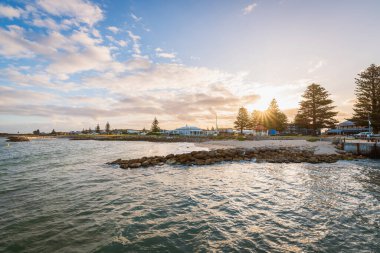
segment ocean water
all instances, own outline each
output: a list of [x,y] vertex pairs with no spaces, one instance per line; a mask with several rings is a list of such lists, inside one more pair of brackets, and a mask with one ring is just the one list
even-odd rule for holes
[[0,137],[0,252],[313,252],[380,252],[380,162],[373,160],[350,162],[344,161],[333,164],[278,164],[239,162],[197,167],[164,166],[156,168],[145,168],[133,170],[124,170],[104,164],[118,158],[136,158],[145,156],[187,152],[200,149],[189,143],[109,142],[103,141],[36,140],[26,143],[13,143],[9,145]]

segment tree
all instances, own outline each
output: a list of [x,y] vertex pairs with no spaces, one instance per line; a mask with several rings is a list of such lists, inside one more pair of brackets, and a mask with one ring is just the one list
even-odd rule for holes
[[364,71],[358,74],[359,78],[355,78],[356,87],[355,91],[356,97],[356,102],[354,106],[354,111],[353,120],[356,124],[364,126],[368,125],[368,120],[370,120],[372,128],[374,133],[378,133],[380,129],[380,66],[372,64]]
[[160,132],[159,123],[156,117],[155,117],[152,123],[151,130],[151,132]]
[[40,130],[38,129],[32,132],[34,133],[32,134],[36,135],[40,135]]
[[53,129],[51,133],[53,135],[57,134],[56,133],[55,129]]
[[321,128],[332,127],[338,122],[334,117],[338,114],[334,110],[335,106],[333,106],[333,100],[329,99],[329,94],[325,88],[318,84],[313,83],[307,87],[302,97],[303,99],[300,103],[300,107],[297,114],[295,118],[295,122],[298,126],[314,130],[313,131],[314,136]]
[[90,133],[91,135],[92,131],[92,130],[89,126],[88,133]]
[[251,115],[251,126],[253,129],[260,125],[264,125],[264,114],[263,112],[258,110],[254,110]]
[[272,99],[268,108],[265,113],[264,118],[264,124],[266,128],[271,129],[276,129],[274,130],[282,131],[286,129],[287,123],[287,116],[280,110],[276,100]]
[[100,127],[98,123],[95,129],[95,132],[98,133],[100,133]]
[[241,135],[242,134],[244,129],[246,129],[250,127],[251,126],[249,117],[247,109],[243,107],[239,108],[238,114],[235,122],[234,123],[236,129],[240,130]]
[[215,129],[212,125],[211,130],[211,131],[215,131]]
[[110,126],[109,122],[107,122],[105,128],[106,133],[109,134],[110,132]]

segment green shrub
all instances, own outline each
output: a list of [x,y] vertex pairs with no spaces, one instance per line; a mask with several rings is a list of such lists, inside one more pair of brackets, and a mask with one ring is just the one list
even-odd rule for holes
[[319,138],[315,137],[312,137],[307,139],[305,140],[309,142],[314,142],[319,141]]

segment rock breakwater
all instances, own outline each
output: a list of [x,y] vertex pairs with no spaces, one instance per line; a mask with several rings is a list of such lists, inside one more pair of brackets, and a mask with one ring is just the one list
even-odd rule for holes
[[344,153],[340,154],[322,155],[317,155],[311,150],[305,150],[290,148],[279,148],[275,149],[265,148],[248,149],[234,148],[228,149],[219,149],[208,151],[194,151],[190,153],[178,154],[170,154],[166,156],[158,156],[144,157],[137,159],[133,159],[125,160],[119,159],[109,163],[113,165],[119,165],[122,169],[158,166],[160,166],[165,164],[190,166],[195,165],[209,165],[223,162],[240,161],[250,161],[276,163],[333,163],[339,160],[350,160],[364,157]]
[[28,137],[22,136],[10,136],[7,138],[7,142],[26,142],[30,141]]

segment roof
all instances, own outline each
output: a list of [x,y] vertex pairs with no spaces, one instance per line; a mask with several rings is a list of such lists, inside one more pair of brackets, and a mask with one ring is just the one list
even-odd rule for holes
[[268,129],[262,125],[257,125],[255,128],[256,131],[263,131],[264,129],[264,131]]
[[343,126],[355,126],[355,123],[351,121],[345,121],[341,123],[338,125],[342,127]]
[[203,130],[199,128],[194,126],[183,126],[185,127],[181,127],[174,130],[181,131],[181,130],[185,131],[191,131],[189,130],[194,131],[201,131]]

